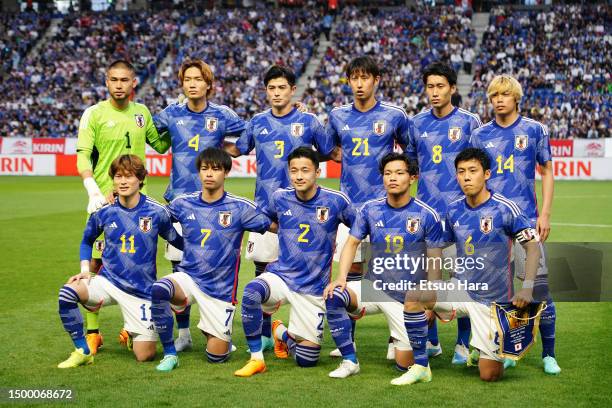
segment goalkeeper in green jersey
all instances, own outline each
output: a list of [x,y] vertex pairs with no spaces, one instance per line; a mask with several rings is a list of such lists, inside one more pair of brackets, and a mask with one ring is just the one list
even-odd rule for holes
[[[106,70],[106,85],[110,95],[109,99],[100,102],[86,109],[80,120],[77,145],[77,168],[89,197],[87,212],[91,214],[108,202],[114,201],[112,180],[109,175],[109,166],[119,156],[125,154],[133,154],[145,161],[145,143],[161,153],[167,151],[171,143],[169,137],[160,137],[155,127],[150,113],[146,106],[130,101],[130,96],[137,83],[134,67],[126,60],[116,60]],[[98,318],[97,313],[87,313],[87,341],[90,349],[94,355],[102,344],[102,338],[99,332]],[[96,273],[101,265],[101,254],[104,243],[102,235],[94,245],[90,267],[91,273]],[[129,341],[123,330],[120,336],[124,342]],[[141,191],[146,194],[146,184]]]

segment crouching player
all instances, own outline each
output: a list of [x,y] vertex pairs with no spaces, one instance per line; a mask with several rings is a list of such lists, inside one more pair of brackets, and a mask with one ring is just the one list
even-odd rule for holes
[[[510,250],[514,239],[523,245],[527,254],[525,269],[529,279],[535,279],[540,256],[537,233],[515,203],[501,195],[487,189],[486,182],[490,177],[490,158],[483,149],[467,148],[457,155],[455,162],[457,179],[465,196],[451,203],[447,211],[445,225],[449,227],[449,237],[457,245],[457,259],[472,259],[475,266],[456,278],[467,282],[467,289],[458,288],[459,281],[454,279],[455,290],[448,284],[448,290],[408,291],[406,300],[404,317],[406,329],[413,349],[415,363],[408,372],[392,381],[392,385],[404,385],[419,382],[429,382],[432,378],[425,347],[427,338],[427,322],[424,309],[432,310],[436,313],[454,313],[457,317],[468,316],[472,324],[472,338],[470,344],[480,351],[479,368],[480,378],[485,381],[496,381],[502,378],[504,369],[503,360],[499,353],[498,333],[491,314],[491,305],[495,302],[511,302],[520,309],[532,302],[532,287],[526,286],[513,296],[512,277],[508,267]],[[429,276],[435,281],[441,288],[440,276]]]
[[[372,258],[376,257],[385,261],[396,256],[400,253],[418,257],[427,252],[428,257],[440,258],[445,236],[439,215],[427,204],[410,196],[410,187],[419,174],[416,162],[399,153],[388,153],[381,161],[379,168],[387,195],[382,198],[366,202],[358,212],[340,258],[340,270],[337,280],[329,284],[324,293],[326,301],[327,317],[333,339],[344,358],[338,368],[328,375],[333,378],[345,378],[360,372],[352,337],[349,313],[357,318],[363,311],[367,314],[383,313],[387,320],[395,350],[394,354],[397,368],[401,371],[406,371],[413,362],[412,350],[404,325],[403,315],[405,291],[387,291],[370,295],[362,294],[362,287],[376,287],[367,277],[361,282],[352,281],[347,283],[347,277],[358,246],[365,237],[369,235],[372,248]],[[374,270],[378,280],[388,283],[392,281],[396,284],[402,281],[412,281],[423,277],[424,269],[400,271],[393,268],[388,271],[379,272]]]
[[288,155],[289,176],[293,188],[280,189],[273,193],[269,205],[265,210],[278,224],[279,248],[279,259],[267,266],[266,271],[245,286],[242,304],[242,323],[251,354],[251,359],[243,368],[234,372],[237,377],[248,377],[266,370],[262,348],[262,329],[263,311],[270,312],[285,302],[291,304],[289,327],[285,327],[280,320],[273,321],[272,330],[275,344],[274,349],[276,356],[282,358],[293,356],[300,367],[312,367],[318,362],[323,334],[325,311],[323,292],[330,279],[331,265],[337,228],[340,223],[351,226],[356,215],[347,197],[342,193],[318,186],[317,182],[320,172],[317,154],[311,147],[302,146],[296,149]]
[[198,155],[196,163],[202,185],[202,191],[180,196],[170,203],[169,208],[173,221],[180,223],[184,242],[183,257],[175,272],[155,282],[152,288],[152,316],[164,350],[164,357],[157,367],[158,371],[169,372],[179,365],[173,337],[173,317],[171,305],[179,312],[192,304],[197,303],[200,311],[200,321],[198,326],[207,338],[206,351],[208,360],[213,363],[221,363],[228,359],[231,347],[231,337],[240,262],[240,248],[244,231],[264,232],[270,228],[271,220],[258,210],[252,201],[227,193],[224,189],[225,179],[232,167],[231,157],[219,148],[207,148]]
[[[124,327],[133,339],[133,351],[138,361],[149,361],[155,357],[157,336],[151,318],[151,289],[156,279],[156,258],[158,235],[182,249],[182,240],[172,225],[170,214],[163,206],[140,192],[145,180],[146,170],[143,161],[136,155],[122,155],[112,162],[109,173],[118,196],[113,204],[107,205],[92,214],[87,223],[80,249],[81,273],[70,278],[67,284],[59,290],[59,314],[65,330],[70,334],[76,348],[69,358],[58,365],[59,368],[70,368],[93,363],[93,356],[84,337],[83,318],[78,308],[79,303],[93,311],[105,306],[116,304],[120,306],[124,320]],[[91,277],[89,266],[93,242],[104,232],[105,248],[102,255],[102,267],[98,275]]]

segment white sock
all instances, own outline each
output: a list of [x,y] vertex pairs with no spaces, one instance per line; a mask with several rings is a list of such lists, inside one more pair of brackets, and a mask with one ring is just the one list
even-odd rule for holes
[[190,333],[190,329],[188,328],[180,328],[179,330],[178,328],[179,337],[184,337],[189,338],[191,337]]
[[278,339],[282,340],[283,338],[284,333],[288,330],[287,329],[283,324],[279,324],[274,333],[274,336]]
[[251,352],[251,359],[259,360],[264,361],[264,358],[263,351],[259,350],[261,351],[255,352]]

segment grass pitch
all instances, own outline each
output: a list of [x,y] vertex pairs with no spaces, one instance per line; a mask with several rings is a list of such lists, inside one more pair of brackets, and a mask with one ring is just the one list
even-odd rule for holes
[[[334,406],[518,406],[610,406],[611,327],[612,303],[557,303],[557,358],[563,370],[559,377],[546,376],[541,369],[540,343],[499,383],[488,384],[480,381],[475,368],[453,367],[450,363],[456,330],[456,323],[438,324],[444,354],[431,362],[434,379],[431,383],[405,387],[393,387],[388,382],[398,375],[393,363],[385,360],[388,333],[383,316],[366,317],[358,322],[356,338],[362,373],[345,380],[332,380],[326,376],[339,362],[326,356],[334,346],[330,334],[326,333],[320,363],[313,369],[300,369],[290,360],[276,360],[272,354],[266,355],[269,372],[246,379],[235,378],[232,373],[245,363],[248,357],[238,312],[234,324],[234,340],[238,350],[226,364],[214,365],[205,362],[203,337],[195,328],[198,312],[194,309],[191,317],[195,350],[180,355],[181,367],[169,374],[156,373],[154,363],[136,363],[129,352],[118,345],[117,335],[123,324],[118,307],[103,309],[99,318],[106,344],[92,366],[60,371],[55,366],[72,352],[72,343],[61,325],[57,312],[57,292],[68,276],[79,272],[78,249],[85,220],[86,195],[78,178],[42,177],[0,177],[0,297],[2,304],[0,316],[0,388],[70,388],[74,390],[74,406]],[[551,241],[587,241],[612,242],[612,214],[608,210],[612,182],[556,182]],[[254,179],[229,179],[227,191],[253,198]],[[167,182],[166,178],[152,178],[149,184],[149,195],[160,200]],[[241,289],[254,275],[253,263],[244,261],[240,273]],[[159,276],[169,273],[170,267],[160,250],[158,257]],[[323,180],[323,184],[337,189],[338,180]],[[287,308],[282,308],[276,316],[287,319]]]

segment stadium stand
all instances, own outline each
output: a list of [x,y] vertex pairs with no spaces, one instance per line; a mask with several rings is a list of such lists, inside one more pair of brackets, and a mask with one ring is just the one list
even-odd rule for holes
[[548,125],[552,138],[610,137],[610,107],[612,91],[612,35],[612,8],[608,5],[594,5],[571,5],[557,6],[548,10],[511,10],[502,6],[491,11],[489,30],[484,34],[480,52],[475,60],[473,84],[468,108],[481,116],[484,123],[492,118],[486,97],[486,85],[495,74],[508,73],[517,77],[523,86],[525,95],[521,108],[523,113]]

